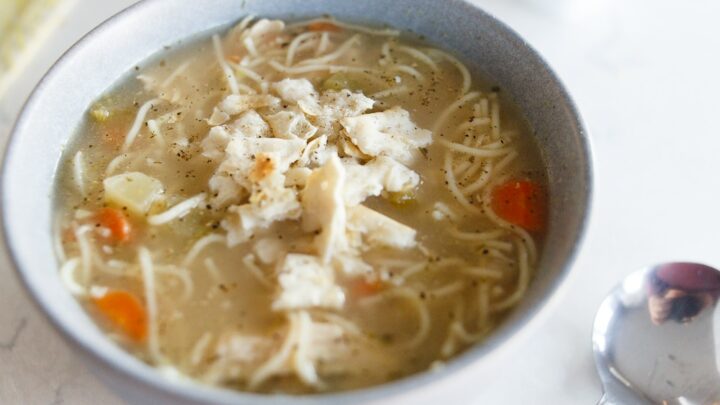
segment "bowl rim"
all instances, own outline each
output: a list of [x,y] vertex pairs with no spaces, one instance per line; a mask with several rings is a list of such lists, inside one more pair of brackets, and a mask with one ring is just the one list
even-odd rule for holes
[[70,329],[57,317],[53,315],[52,305],[35,286],[29,275],[32,270],[24,269],[13,239],[16,229],[9,229],[6,206],[8,202],[8,179],[6,174],[17,148],[18,135],[32,118],[29,112],[38,101],[47,85],[54,80],[61,67],[74,57],[84,46],[111,26],[136,13],[140,13],[152,4],[163,0],[142,0],[127,7],[102,22],[75,42],[69,49],[65,51],[39,81],[24,103],[9,134],[3,154],[0,181],[0,225],[4,249],[18,278],[35,306],[69,345],[117,376],[180,400],[217,403],[257,402],[277,404],[326,403],[353,403],[390,398],[457,374],[483,358],[494,356],[520,339],[541,322],[560,298],[562,287],[567,284],[569,276],[585,241],[592,214],[594,195],[594,163],[592,141],[581,115],[563,82],[543,57],[513,29],[495,16],[467,0],[446,0],[448,7],[469,7],[489,20],[515,45],[525,49],[530,56],[545,69],[552,80],[550,84],[559,94],[572,119],[572,124],[578,131],[579,150],[582,154],[584,171],[582,198],[583,208],[575,231],[577,235],[572,246],[562,261],[562,268],[550,282],[534,307],[526,309],[514,322],[513,327],[503,331],[501,338],[474,348],[452,359],[439,372],[420,372],[389,382],[356,390],[305,395],[269,394],[260,394],[204,385],[194,381],[172,381],[160,375],[156,368],[141,362],[126,352],[139,365],[134,365],[103,352],[86,340],[81,331]]

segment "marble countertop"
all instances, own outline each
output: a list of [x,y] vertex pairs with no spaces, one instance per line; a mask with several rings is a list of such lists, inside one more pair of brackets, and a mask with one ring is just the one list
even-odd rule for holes
[[[594,209],[586,241],[560,301],[535,332],[503,352],[492,374],[476,376],[487,387],[467,393],[468,404],[594,404],[601,395],[591,355],[590,335],[594,312],[607,291],[626,274],[651,263],[669,260],[699,261],[720,266],[718,242],[720,190],[719,164],[720,146],[717,117],[720,88],[720,27],[715,20],[720,13],[720,2],[709,0],[686,2],[656,0],[474,0],[479,5],[510,25],[543,54],[573,94],[591,134],[594,148],[596,177]],[[3,255],[0,271],[0,404],[120,404],[124,403],[95,379],[36,309],[22,289]],[[88,30],[135,0],[78,0],[68,18],[45,43],[38,54],[0,102],[0,135],[3,145],[18,110],[36,82],[58,56]]]

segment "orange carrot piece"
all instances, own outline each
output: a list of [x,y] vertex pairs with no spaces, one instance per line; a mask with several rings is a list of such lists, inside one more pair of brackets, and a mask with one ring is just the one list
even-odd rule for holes
[[513,180],[497,186],[493,191],[491,206],[494,212],[503,219],[511,223],[522,227],[530,231],[540,231],[544,228],[546,211],[546,200],[545,195],[539,185],[529,180]]
[[102,314],[116,326],[120,330],[137,342],[143,341],[147,335],[147,317],[146,312],[140,300],[130,293],[122,290],[111,290],[104,295],[98,298],[93,298],[93,302]]
[[330,32],[341,32],[342,30],[340,27],[332,23],[324,21],[320,21],[311,23],[307,27],[308,31],[317,32],[321,32],[325,31]]
[[351,295],[358,298],[374,295],[382,291],[385,287],[383,283],[379,280],[367,280],[363,278],[354,281],[351,285]]
[[107,228],[111,231],[110,238],[113,241],[122,243],[129,241],[130,237],[131,227],[130,223],[126,216],[118,209],[106,207],[101,209],[96,215],[96,219],[100,226]]

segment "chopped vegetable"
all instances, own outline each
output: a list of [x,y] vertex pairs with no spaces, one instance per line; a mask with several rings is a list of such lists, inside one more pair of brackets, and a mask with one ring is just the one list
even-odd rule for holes
[[352,282],[350,286],[350,292],[353,297],[360,298],[369,296],[374,295],[382,291],[385,287],[383,283],[379,279],[371,280],[361,278]]
[[406,191],[390,192],[386,192],[386,198],[394,205],[400,207],[407,206],[416,202],[416,198],[415,189],[411,189]]
[[340,27],[332,23],[325,21],[319,21],[311,23],[307,26],[308,31],[316,32],[320,32],[324,31],[329,32],[341,32],[342,30]]
[[363,81],[357,79],[352,77],[348,74],[343,72],[339,72],[331,75],[322,83],[322,90],[329,90],[340,91],[344,89],[348,89],[354,91],[365,90]]
[[149,211],[153,204],[161,198],[163,193],[163,184],[158,180],[139,172],[129,172],[106,178],[103,182],[105,190],[105,200],[110,203],[127,210],[137,215],[144,215]]
[[94,297],[92,301],[103,315],[114,324],[117,328],[136,341],[141,341],[145,339],[147,335],[147,317],[146,312],[140,300],[130,293],[122,290],[111,290],[99,297]]
[[545,217],[546,205],[545,196],[539,185],[534,182],[527,180],[513,180],[498,186],[493,190],[492,201],[492,208],[498,216],[511,223],[522,227],[530,231],[538,231],[542,230],[545,224]]
[[99,122],[103,122],[107,120],[110,116],[110,111],[106,108],[102,106],[98,106],[91,111],[91,114],[94,119]]
[[126,217],[120,210],[108,207],[100,210],[96,215],[96,219],[99,225],[110,230],[110,234],[109,238],[115,242],[127,242],[130,238],[130,234],[131,228],[129,220]]

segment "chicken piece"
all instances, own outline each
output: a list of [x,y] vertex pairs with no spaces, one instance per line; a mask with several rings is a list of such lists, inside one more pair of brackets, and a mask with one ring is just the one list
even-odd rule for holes
[[332,268],[328,266],[315,256],[291,253],[286,255],[278,268],[279,293],[272,306],[274,310],[292,310],[317,307],[330,308],[341,308],[346,298],[343,291],[335,282]]
[[319,256],[324,263],[329,263],[335,251],[343,251],[347,249],[347,244],[345,236],[346,216],[343,194],[343,186],[345,182],[345,171],[342,164],[337,156],[332,156],[325,165],[313,171],[308,178],[307,183],[302,193],[302,227],[305,232],[319,232],[315,238],[315,243]]
[[271,135],[270,128],[263,118],[254,110],[249,110],[241,115],[237,120],[228,125],[225,125],[212,127],[208,134],[201,144],[203,155],[214,160],[222,160],[225,156],[225,150],[230,141],[238,137],[255,138],[267,137]]
[[307,97],[298,101],[298,106],[308,115],[320,118],[334,121],[346,117],[355,117],[372,108],[375,101],[367,97],[360,92],[354,93],[346,89],[339,91],[326,91],[318,98],[313,98]]
[[351,246],[366,250],[371,247],[376,246],[385,246],[402,249],[412,248],[416,246],[416,231],[412,228],[405,225],[362,205],[358,205],[353,207],[349,207],[347,211],[347,229],[353,236],[350,240]]
[[[276,171],[272,171],[253,185],[253,190],[247,204],[231,206],[228,210],[228,216],[222,221],[221,225],[227,232],[228,246],[235,246],[250,239],[258,229],[265,229],[277,221],[297,219],[301,216],[301,207],[297,197],[297,192],[284,186],[285,176]],[[260,165],[267,157],[260,154],[257,165]]]
[[317,132],[317,128],[311,124],[301,112],[290,110],[285,111],[281,111],[275,114],[267,116],[267,119],[270,124],[274,136],[279,138],[294,139],[302,139],[306,140],[312,137]]
[[421,180],[417,173],[391,158],[384,156],[380,156],[361,166],[353,160],[344,160],[347,178],[344,190],[344,201],[349,206],[358,205],[371,196],[379,196],[383,190],[391,192],[406,192],[415,189]]
[[267,237],[256,241],[253,246],[253,250],[258,259],[264,264],[267,265],[275,263],[281,259],[285,254],[287,250],[287,245],[276,237]]
[[272,84],[271,87],[282,99],[293,104],[297,103],[301,100],[307,99],[308,100],[317,99],[318,95],[311,82],[306,79],[293,79],[287,78]]
[[373,156],[387,156],[406,164],[411,163],[418,148],[428,146],[432,141],[432,135],[431,131],[420,128],[412,122],[407,111],[399,107],[394,107],[385,111],[352,117],[341,118],[340,123],[353,143],[364,153]]
[[280,103],[280,99],[271,95],[265,94],[233,94],[227,96],[215,107],[211,116],[208,121],[208,125],[215,126],[223,124],[229,120],[231,116],[237,115],[246,111],[266,107],[277,107]]
[[299,160],[301,166],[314,167],[318,167],[323,165],[332,157],[337,155],[337,148],[333,145],[328,145],[328,139],[327,135],[322,135],[309,142],[303,151],[302,155]]
[[307,180],[312,172],[311,168],[303,167],[298,167],[294,168],[290,168],[286,173],[285,186],[288,187],[305,187]]

